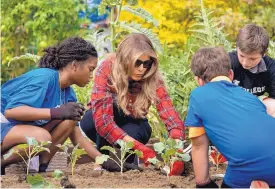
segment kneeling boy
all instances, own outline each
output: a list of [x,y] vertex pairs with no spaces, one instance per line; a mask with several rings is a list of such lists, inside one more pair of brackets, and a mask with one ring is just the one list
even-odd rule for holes
[[275,140],[274,136],[275,130],[275,119],[271,116],[267,114],[265,105],[256,97],[237,86],[231,83],[233,76],[233,72],[231,68],[229,55],[220,47],[214,48],[202,48],[197,51],[192,60],[191,68],[196,80],[200,86],[191,92],[188,111],[185,125],[189,127],[189,136],[192,141],[192,157],[197,187],[215,188],[216,184],[210,180],[209,174],[208,143],[209,139],[225,157],[228,161],[228,165],[222,187],[244,188],[248,188],[253,180],[261,180],[266,182],[271,186],[275,186]]

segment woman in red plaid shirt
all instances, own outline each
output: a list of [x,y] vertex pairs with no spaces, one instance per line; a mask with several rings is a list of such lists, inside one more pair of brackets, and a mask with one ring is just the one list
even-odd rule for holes
[[[179,117],[173,106],[170,98],[164,85],[159,68],[159,64],[156,53],[150,40],[144,34],[131,34],[124,39],[119,45],[116,54],[103,62],[97,70],[93,88],[89,105],[91,109],[86,112],[80,124],[82,129],[88,137],[96,143],[98,149],[106,145],[113,145],[119,138],[127,142],[131,141],[135,143],[133,149],[140,150],[143,154],[143,159],[146,164],[148,159],[156,156],[153,150],[145,146],[149,139],[152,131],[147,119],[146,115],[151,104],[155,105],[162,120],[165,124],[171,138],[184,140],[185,136],[185,131],[183,122]],[[183,162],[176,162],[173,166],[174,169],[171,171],[171,175],[178,175],[182,173],[184,168]],[[133,158],[129,158],[129,161],[133,162]]]

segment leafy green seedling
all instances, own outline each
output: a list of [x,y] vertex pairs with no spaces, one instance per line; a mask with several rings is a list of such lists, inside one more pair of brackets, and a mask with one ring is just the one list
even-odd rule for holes
[[58,179],[62,177],[64,174],[61,170],[57,169],[52,173],[52,177],[55,179]]
[[[31,186],[31,188],[57,188],[57,187],[48,181],[43,177],[39,174],[34,174],[36,175],[28,175],[27,177],[27,181]],[[57,169],[52,173],[52,178],[56,179],[60,179],[64,174],[63,172]]]
[[[49,149],[44,146],[46,146],[52,142],[48,141],[43,141],[39,143],[38,142],[34,137],[28,137],[26,136],[27,143],[25,144],[20,144],[16,146],[16,147],[9,150],[8,153],[3,156],[4,160],[5,159],[9,158],[12,154],[16,154],[20,156],[27,167],[27,175],[29,174],[29,170],[30,162],[31,158],[35,156],[39,153],[43,151],[46,151],[50,153],[50,151]],[[21,153],[24,151],[27,158],[25,159]]]
[[173,167],[172,167],[174,162],[177,161],[182,161],[186,162],[190,161],[191,158],[189,154],[186,154],[182,152],[183,146],[184,146],[184,142],[179,140],[171,139],[173,138],[169,138],[165,140],[164,140],[161,142],[156,143],[153,145],[154,149],[157,153],[161,155],[161,157],[163,160],[163,162],[161,162],[155,158],[157,157],[148,159],[148,161],[155,165],[157,164],[161,165],[160,166],[167,176],[169,182],[170,182],[170,178],[169,175]]
[[134,152],[132,149],[134,145],[134,143],[132,142],[126,142],[122,140],[118,140],[117,143],[118,144],[120,145],[120,159],[117,152],[114,147],[108,146],[104,146],[100,149],[103,150],[107,150],[113,154],[116,158],[116,160],[108,155],[103,154],[103,155],[96,157],[96,163],[98,164],[102,164],[109,159],[110,159],[116,163],[121,169],[121,175],[123,172],[123,166],[126,161],[130,156],[130,155],[135,154],[139,157],[141,157],[143,153],[138,150],[134,150]]
[[83,149],[78,148],[79,144],[76,145],[73,149],[71,153],[70,154],[68,150],[69,148],[67,144],[60,145],[62,144],[57,144],[59,145],[55,145],[66,153],[67,157],[69,157],[71,165],[72,175],[73,177],[74,173],[74,169],[76,162],[82,155],[87,154]]
[[31,186],[31,188],[56,188],[56,186],[55,186],[49,182],[44,179],[46,178],[43,178],[40,174],[37,174],[33,175],[28,175],[27,177],[27,181]]

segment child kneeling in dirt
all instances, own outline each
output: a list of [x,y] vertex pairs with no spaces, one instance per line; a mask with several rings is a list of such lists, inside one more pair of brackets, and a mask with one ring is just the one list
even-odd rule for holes
[[[84,107],[78,103],[75,94],[71,85],[75,84],[83,88],[92,78],[92,74],[97,65],[98,58],[97,52],[94,46],[87,41],[79,37],[74,37],[66,40],[56,46],[45,48],[45,53],[39,63],[39,68],[26,73],[5,83],[1,88],[1,155],[3,155],[11,148],[15,148],[19,144],[26,143],[26,136],[35,138],[38,142],[45,141],[50,141],[53,143],[49,146],[50,152],[40,152],[39,172],[45,172],[50,161],[58,149],[55,145],[62,144],[69,136],[74,144],[80,143],[80,147],[85,149],[90,157],[93,159],[101,154],[89,141],[82,136],[79,127],[74,127],[84,113]],[[1,156],[1,175],[5,173],[5,167],[10,164],[18,162],[23,160],[19,156],[15,154],[4,160]],[[110,171],[120,171],[120,168],[113,162],[108,161],[103,164],[104,168]]]
[[275,140],[274,136],[275,130],[275,119],[271,116],[267,114],[265,105],[256,97],[250,93],[248,93],[241,88],[231,83],[233,76],[233,72],[231,68],[229,55],[220,47],[211,48],[202,48],[196,52],[192,60],[191,68],[200,87],[193,90],[190,96],[188,111],[185,123],[189,128],[189,136],[192,142],[192,155],[196,184],[197,188],[212,188],[219,187],[210,179],[209,172],[208,148],[210,140],[225,157],[228,161],[228,166],[221,188],[248,188],[253,180],[260,180],[264,181],[271,186],[275,186]]

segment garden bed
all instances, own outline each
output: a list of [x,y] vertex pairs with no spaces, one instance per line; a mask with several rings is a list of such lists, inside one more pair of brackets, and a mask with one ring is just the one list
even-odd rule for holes
[[[191,188],[195,187],[195,183],[192,165],[191,163],[186,163],[186,171],[184,176],[173,176],[170,180],[170,185],[165,175],[161,174],[159,170],[156,170],[152,167],[145,167],[143,173],[135,170],[126,172],[122,175],[119,173],[113,173],[105,171],[93,171],[94,163],[89,163],[76,165],[76,169],[73,177],[70,172],[68,167],[67,170],[63,170],[68,177],[72,185],[68,185],[70,182],[62,180],[62,184],[70,187],[75,186],[78,188]],[[1,177],[1,188],[28,188],[29,186],[24,179],[25,176],[21,174],[8,174]],[[57,187],[61,187],[61,179],[54,179],[51,177],[51,173],[43,173],[42,176],[48,181],[53,184]],[[225,166],[221,165],[218,171],[215,171],[216,167],[211,167],[210,170],[211,175],[225,172]],[[220,183],[221,179],[217,182]]]

